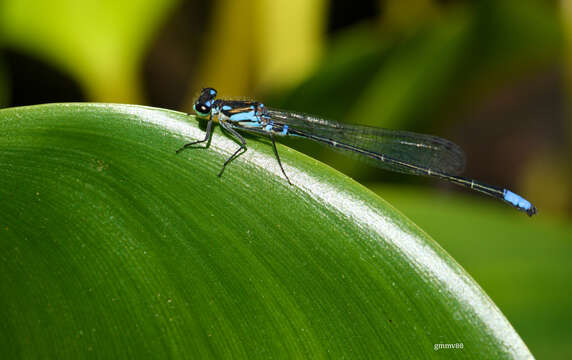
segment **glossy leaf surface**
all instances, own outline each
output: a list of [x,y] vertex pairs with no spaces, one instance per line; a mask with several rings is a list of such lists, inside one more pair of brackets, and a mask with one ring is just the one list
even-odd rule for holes
[[[531,354],[506,319],[469,275],[426,234],[373,193],[348,178],[310,158],[279,145],[279,150],[294,187],[285,183],[268,144],[249,137],[249,152],[230,165],[221,179],[216,176],[224,159],[238,146],[216,130],[209,150],[189,150],[175,156],[175,150],[187,141],[204,137],[194,118],[172,111],[135,106],[99,104],[57,104],[0,110],[0,346],[7,357],[75,357],[93,354],[99,357],[225,357],[260,358],[279,357],[416,358],[457,356],[467,358],[528,358]],[[463,344],[463,349],[435,349],[435,344]]]

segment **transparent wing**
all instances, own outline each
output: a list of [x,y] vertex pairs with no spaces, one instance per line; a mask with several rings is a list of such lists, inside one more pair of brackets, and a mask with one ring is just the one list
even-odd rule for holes
[[[288,125],[291,135],[313,135],[330,141],[319,141],[327,145],[332,145],[331,141],[353,146],[364,151],[374,153],[428,170],[455,175],[463,171],[465,163],[465,157],[461,148],[452,142],[435,136],[403,131],[397,131],[373,127],[345,124],[318,118],[307,114],[266,108],[266,114],[276,123]],[[392,171],[418,175],[425,173],[412,168],[394,163],[385,162],[365,156],[361,152],[352,151],[335,146],[334,149],[363,160],[375,166]]]

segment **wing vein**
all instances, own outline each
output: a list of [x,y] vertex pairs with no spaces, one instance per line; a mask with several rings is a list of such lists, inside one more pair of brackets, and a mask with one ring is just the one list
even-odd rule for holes
[[[436,136],[365,126],[347,124],[331,121],[306,114],[267,108],[266,115],[276,123],[287,124],[289,128],[302,134],[314,135],[334,142],[346,144],[364,151],[374,153],[431,171],[456,175],[463,171],[465,163],[465,157],[461,148],[453,142]],[[421,174],[412,168],[394,163],[385,162],[367,157],[360,153],[337,147],[334,149],[384,169],[411,174]],[[324,141],[318,141],[326,145],[333,145]]]

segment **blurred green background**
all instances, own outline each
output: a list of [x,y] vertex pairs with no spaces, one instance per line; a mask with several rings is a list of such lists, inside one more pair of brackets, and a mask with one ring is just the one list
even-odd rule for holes
[[388,173],[345,158],[317,145],[289,141],[285,143],[319,159],[367,185],[426,230],[470,272],[506,315],[532,351],[539,358],[572,359],[572,186],[570,100],[572,71],[572,1],[493,1],[377,0],[367,1],[283,0],[215,1],[143,0],[123,1],[101,0],[1,0],[0,5],[0,107],[45,103],[82,101],[135,103],[188,111],[198,91],[207,85],[218,89],[220,96],[264,100],[268,105],[302,111],[341,121],[435,134],[456,141],[468,154],[465,175],[508,188],[530,199],[540,211],[532,220],[499,202],[433,180]]

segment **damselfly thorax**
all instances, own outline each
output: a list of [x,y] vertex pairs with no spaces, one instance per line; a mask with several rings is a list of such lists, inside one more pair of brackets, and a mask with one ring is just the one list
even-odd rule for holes
[[273,120],[263,103],[257,102],[231,101],[225,100],[218,100],[214,102],[213,115],[217,116],[218,121],[227,123],[234,127],[241,128],[247,131],[251,129],[273,134],[279,136],[284,136],[288,134],[288,126],[283,123]]

